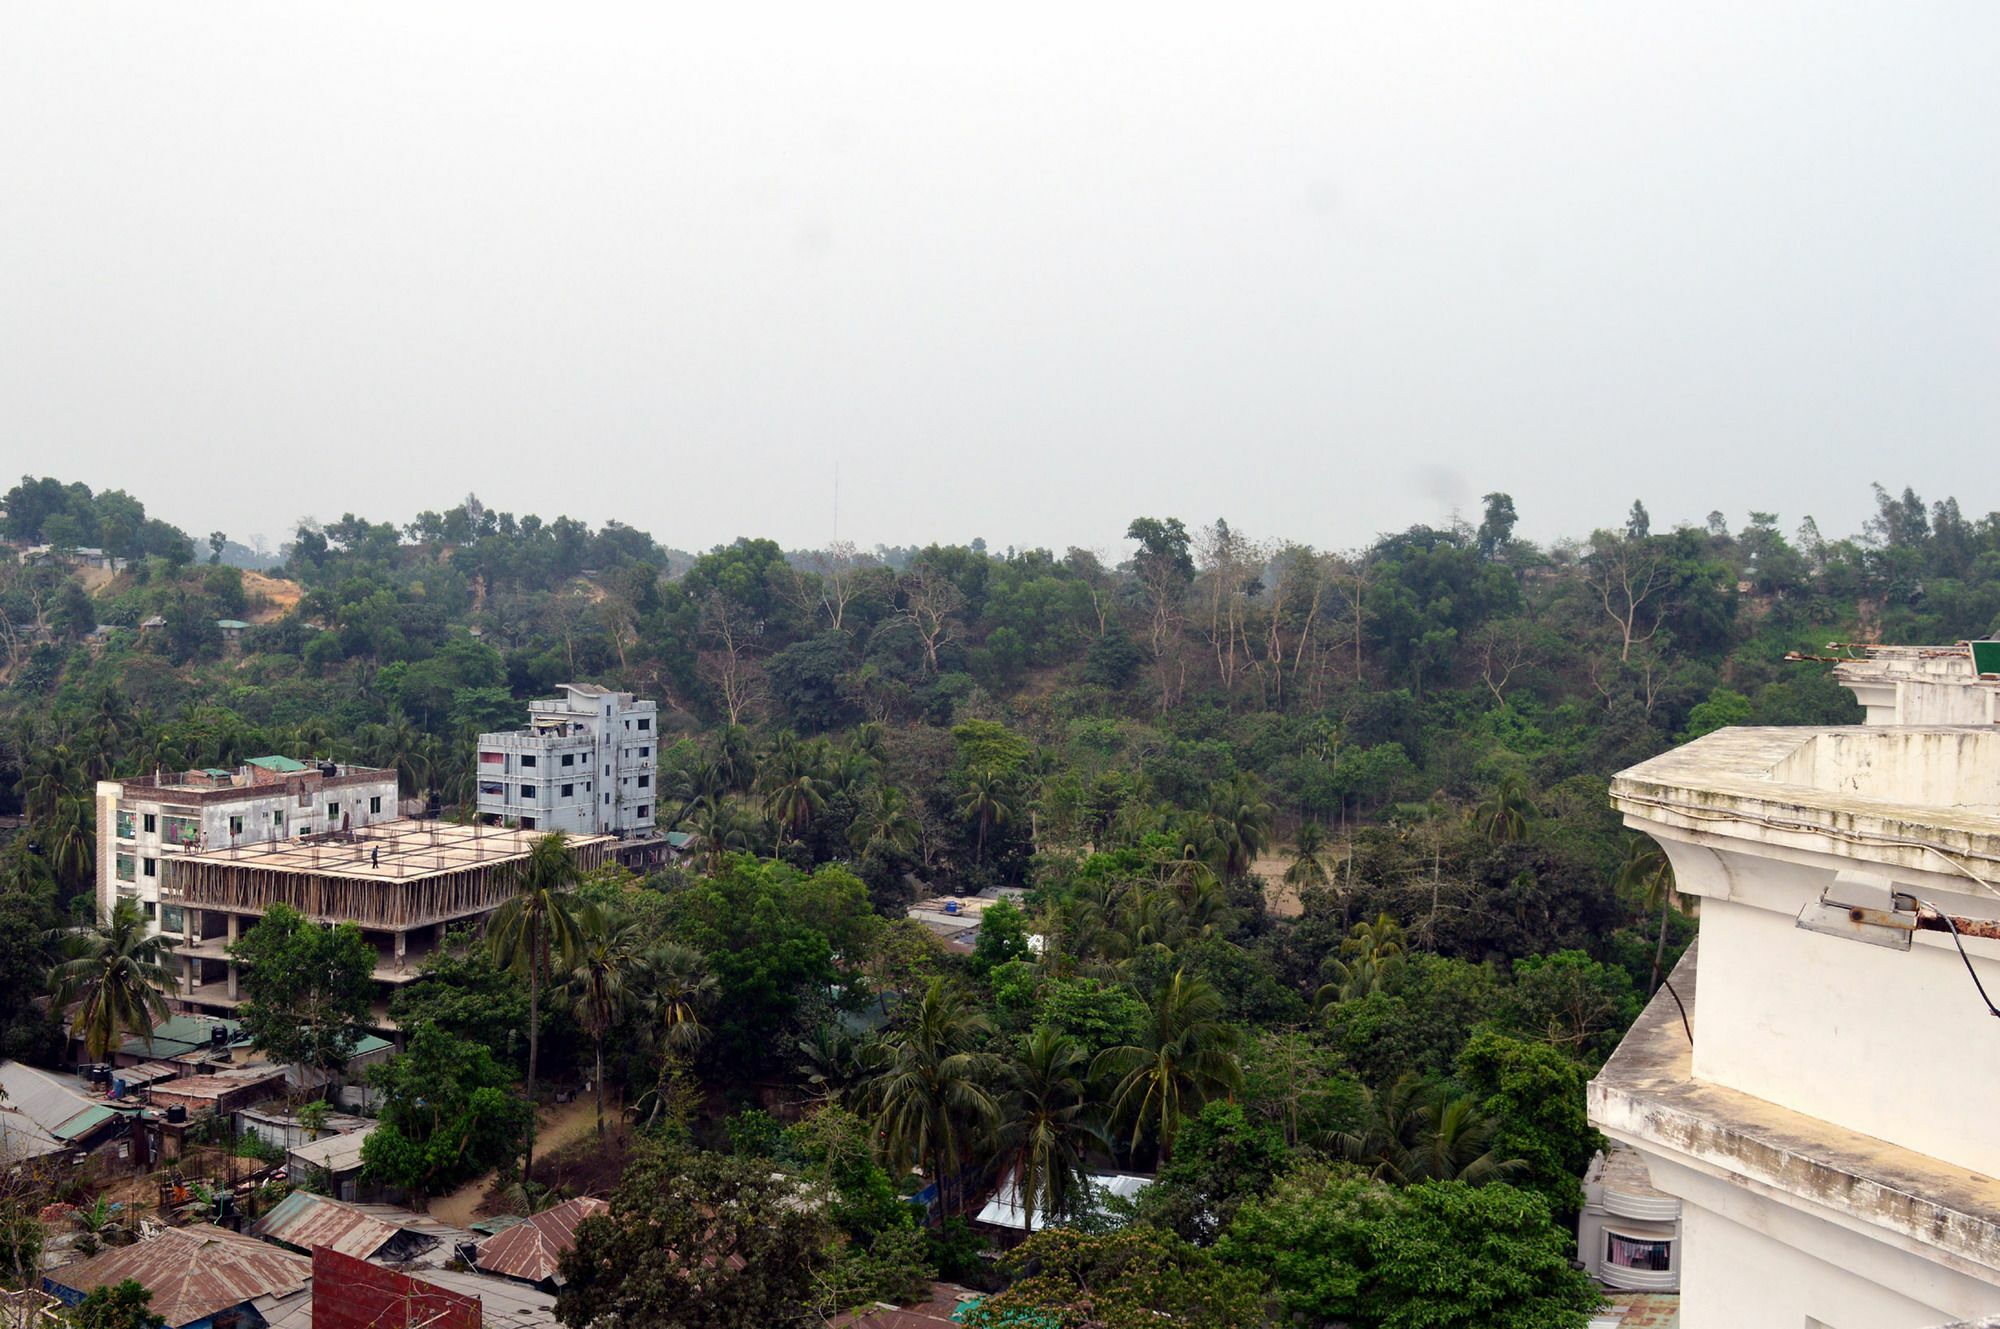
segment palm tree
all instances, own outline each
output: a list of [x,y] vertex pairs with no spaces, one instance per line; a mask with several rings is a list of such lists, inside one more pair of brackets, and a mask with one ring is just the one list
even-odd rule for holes
[[65,794],[60,798],[53,813],[36,826],[47,860],[59,880],[73,888],[82,886],[91,879],[95,858],[94,810],[91,800],[85,796]]
[[748,840],[732,808],[723,798],[710,794],[697,798],[685,822],[693,838],[692,848],[705,858],[709,875],[720,873],[724,855],[730,851],[747,848]]
[[1342,942],[1336,956],[1329,956],[1323,968],[1331,980],[1316,995],[1319,1002],[1356,1000],[1377,991],[1400,964],[1406,951],[1403,928],[1386,913],[1380,913],[1374,921],[1357,924]]
[[1499,1123],[1481,1115],[1472,1096],[1446,1097],[1413,1072],[1405,1074],[1378,1096],[1370,1096],[1368,1122],[1360,1131],[1336,1135],[1333,1150],[1343,1158],[1370,1168],[1377,1179],[1401,1185],[1433,1180],[1455,1180],[1477,1185],[1515,1175],[1527,1166],[1520,1160],[1500,1157],[1491,1147]]
[[1012,1087],[1006,1099],[1005,1121],[998,1135],[999,1155],[1015,1179],[1024,1230],[1033,1231],[1036,1213],[1059,1218],[1072,1212],[1088,1195],[1084,1158],[1089,1147],[1107,1147],[1093,1117],[1094,1106],[1088,1087],[1088,1056],[1080,1043],[1051,1026],[1041,1025],[1033,1033],[1008,1068]]
[[91,1061],[104,1061],[125,1035],[141,1037],[150,1051],[154,1026],[168,1019],[167,995],[178,988],[167,962],[174,941],[162,936],[147,937],[145,921],[135,901],[119,899],[106,922],[65,935],[61,943],[62,959],[50,973],[50,987],[58,1009],[75,1003],[70,1033],[83,1041]]
[[1516,842],[1525,838],[1537,813],[1524,781],[1518,774],[1509,774],[1502,779],[1489,796],[1474,809],[1472,816],[1475,827],[1488,842],[1496,845]]
[[701,1015],[717,989],[717,981],[708,969],[706,957],[699,951],[683,944],[668,942],[655,949],[646,958],[647,1003],[653,1025],[663,1046],[675,1052],[691,1052],[705,1040],[708,1032]]
[[800,746],[789,733],[779,735],[775,747],[764,763],[760,776],[765,792],[765,812],[787,837],[797,839],[825,803],[826,795],[825,783],[818,773],[817,753],[813,749]]
[[959,814],[976,826],[976,861],[983,863],[984,847],[990,832],[1011,823],[1018,815],[1017,796],[1009,778],[995,766],[987,765],[966,774],[964,789],[958,801]]
[[1213,1095],[1233,1092],[1242,1086],[1242,1072],[1234,1054],[1235,1032],[1222,1018],[1223,1000],[1205,980],[1179,969],[1156,994],[1141,1042],[1104,1049],[1093,1062],[1092,1076],[1119,1075],[1111,1107],[1115,1116],[1132,1122],[1134,1148],[1148,1133],[1157,1141],[1162,1158],[1170,1156],[1182,1119]]
[[1332,878],[1327,864],[1328,844],[1325,828],[1316,820],[1307,820],[1300,824],[1293,841],[1294,859],[1285,871],[1284,882],[1296,888],[1303,888],[1326,885]]
[[889,785],[878,785],[870,790],[850,828],[850,843],[859,857],[887,857],[909,853],[915,846],[919,832],[918,824],[908,809],[908,801],[900,789]]
[[84,773],[67,743],[57,742],[33,748],[17,785],[26,812],[31,821],[53,816],[64,799],[82,796]]
[[1246,873],[1265,843],[1272,810],[1262,799],[1255,781],[1245,772],[1211,787],[1206,817],[1224,875],[1234,878]]
[[644,990],[640,1002],[645,1015],[644,1032],[658,1064],[654,1085],[635,1102],[635,1107],[650,1099],[649,1126],[669,1102],[669,1088],[690,1055],[705,1041],[709,1031],[702,1018],[717,989],[717,981],[708,969],[706,958],[698,949],[668,941],[646,955],[638,981]]
[[595,909],[586,909],[579,918],[580,941],[569,976],[570,993],[578,1023],[592,1042],[595,1057],[596,1131],[600,1139],[604,1134],[604,1042],[630,1005],[630,981],[635,970],[637,929],[635,922]]
[[865,1100],[872,1111],[885,1155],[901,1167],[916,1159],[937,1184],[941,1213],[951,1213],[950,1184],[966,1158],[972,1140],[997,1122],[1001,1109],[985,1083],[993,1077],[993,1059],[976,1047],[991,1031],[990,1020],[973,1005],[961,988],[934,977],[917,1003],[910,1024],[879,1041],[880,1068],[865,1087]]
[[[526,975],[529,983],[529,1053],[526,1092],[531,1105],[534,1101],[538,1056],[540,994],[558,956],[566,963],[575,957],[581,937],[578,916],[570,893],[582,876],[561,831],[538,837],[518,872],[519,891],[495,912],[488,924],[487,938],[496,962]],[[529,1135],[523,1174],[532,1175],[533,1137]]]
[[1658,934],[1648,991],[1649,999],[1660,985],[1668,933],[1668,924],[1674,891],[1674,877],[1671,865],[1660,843],[1649,836],[1637,835],[1628,842],[1626,856],[1617,874],[1616,886],[1642,895],[1643,907],[1650,911],[1656,904],[1660,912]]

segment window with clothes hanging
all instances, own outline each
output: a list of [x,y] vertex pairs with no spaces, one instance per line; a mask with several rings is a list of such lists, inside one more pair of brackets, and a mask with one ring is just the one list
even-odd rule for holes
[[120,809],[116,814],[116,836],[121,839],[133,839],[135,835],[136,819],[134,812]]
[[1606,1235],[1606,1263],[1618,1267],[1644,1271],[1665,1272],[1671,1269],[1671,1242],[1667,1240],[1634,1238],[1609,1231]]

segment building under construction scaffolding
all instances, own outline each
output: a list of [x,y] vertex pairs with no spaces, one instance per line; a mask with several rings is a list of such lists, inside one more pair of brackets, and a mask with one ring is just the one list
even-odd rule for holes
[[[160,898],[185,911],[187,941],[174,952],[183,965],[182,1000],[191,1007],[230,1008],[238,1002],[237,968],[227,948],[273,904],[286,904],[317,922],[357,924],[379,953],[374,978],[388,988],[417,979],[424,960],[440,946],[448,927],[488,915],[518,891],[521,869],[540,833],[501,827],[400,819],[340,832],[177,855],[165,862]],[[610,835],[579,835],[567,840],[577,865],[586,871],[604,863],[615,842]],[[386,991],[377,1022],[386,1026]]]

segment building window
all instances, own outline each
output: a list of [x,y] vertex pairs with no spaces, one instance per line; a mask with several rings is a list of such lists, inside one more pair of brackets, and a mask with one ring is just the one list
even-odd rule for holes
[[638,720],[637,725],[638,729],[642,731],[647,731],[650,727],[650,719],[643,717]]
[[148,857],[142,860],[143,868],[143,875],[148,878],[153,878],[157,876],[157,859]]
[[575,753],[562,753],[560,764],[564,767],[573,767],[575,762]]
[[339,816],[340,810],[340,804],[337,802],[331,802],[327,804],[327,816],[330,821]]
[[638,805],[637,814],[637,818],[644,820],[649,816],[650,810],[649,805]]
[[121,839],[133,839],[135,832],[135,816],[132,812],[120,809],[116,814],[116,836]]
[[524,816],[519,819],[520,828],[526,830],[532,830],[536,829],[536,819],[531,816]]
[[1667,1240],[1651,1240],[1628,1237],[1610,1231],[1606,1236],[1606,1263],[1613,1266],[1644,1271],[1665,1272],[1671,1269],[1671,1242]]
[[232,838],[241,836],[243,829],[243,817],[239,815],[230,815],[229,820],[229,833]]
[[379,814],[382,809],[382,800],[380,795],[370,797],[370,810],[371,814]]
[[169,844],[184,846],[195,844],[200,834],[200,824],[197,818],[185,816],[168,815],[164,817],[163,835]]
[[156,833],[157,827],[157,819],[155,814],[149,813],[143,815],[142,823],[144,832],[149,835]]
[[183,908],[175,906],[164,906],[160,912],[160,926],[163,931],[174,933],[180,933],[184,931]]
[[525,769],[537,766],[537,759],[534,755],[528,754],[523,754],[520,758],[520,766]]
[[284,833],[285,815],[284,810],[277,810],[272,813],[271,823],[276,832],[280,837]]
[[157,903],[153,901],[147,901],[143,904],[145,917],[150,921],[156,920],[158,911]]
[[524,801],[535,801],[537,795],[535,785],[520,785],[520,798]]
[[632,727],[632,721],[628,718],[623,723],[625,729],[629,731]]
[[637,787],[644,789],[649,787],[650,783],[650,776],[643,774],[637,777]]
[[561,787],[561,796],[566,799],[573,798],[575,787],[573,783],[569,784],[563,784]]
[[651,754],[651,750],[649,746],[642,746],[639,750],[639,754],[642,759],[648,758]]
[[608,792],[604,797],[604,805],[608,807],[611,803],[611,796]]
[[117,878],[122,881],[134,881],[136,874],[136,857],[128,853],[118,853],[115,857],[115,868]]

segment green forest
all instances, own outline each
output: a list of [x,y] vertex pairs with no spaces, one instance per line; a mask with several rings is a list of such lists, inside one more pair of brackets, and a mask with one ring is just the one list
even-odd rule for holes
[[[633,527],[492,511],[475,498],[399,525],[353,515],[297,530],[276,564],[252,572],[226,532],[190,539],[125,494],[29,477],[5,495],[0,537],[56,556],[0,566],[0,813],[16,820],[0,854],[0,1055],[54,1065],[73,1001],[114,1029],[171,952],[91,913],[95,780],[279,754],[394,767],[405,794],[444,818],[469,816],[476,734],[525,722],[527,701],[577,680],[659,701],[659,825],[693,837],[677,862],[649,875],[577,868],[557,836],[542,841],[521,893],[480,936],[460,935],[395,1002],[403,1053],[373,1072],[383,1101],[370,1172],[424,1198],[494,1173],[496,1202],[526,1210],[583,1190],[611,1200],[568,1258],[559,1314],[573,1326],[813,1325],[856,1304],[914,1296],[938,1276],[992,1293],[970,1316],[982,1326],[1277,1326],[1581,1328],[1600,1295],[1570,1263],[1581,1176],[1599,1142],[1585,1119],[1584,1087],[1693,934],[1660,852],[1611,813],[1606,781],[1620,769],[1722,726],[1859,723],[1860,710],[1812,656],[1834,641],[1932,642],[1986,636],[2000,620],[2000,519],[1876,487],[1874,518],[1844,539],[1769,512],[1657,530],[1640,500],[1593,532],[1545,546],[1517,538],[1514,500],[1491,493],[1478,516],[1331,549],[1169,515],[1134,515],[1118,551],[951,547],[791,550],[755,537],[690,556]],[[249,1019],[275,1057],[339,1066],[340,1044],[297,1047],[297,1008],[366,1013],[358,932],[316,930],[277,910],[250,933]],[[1024,888],[986,910],[973,954],[954,954],[904,912],[919,897]],[[596,1098],[594,1138],[579,1152],[535,1150],[535,1106],[587,1082]],[[1007,1176],[1046,1229],[1009,1250],[967,1221]],[[124,955],[127,993],[77,989],[78,956]],[[1155,1175],[1134,1201],[1098,1204],[1083,1180],[1092,1171]],[[120,571],[66,565],[77,547],[128,560]],[[278,977],[296,969],[346,976],[308,993]]]

